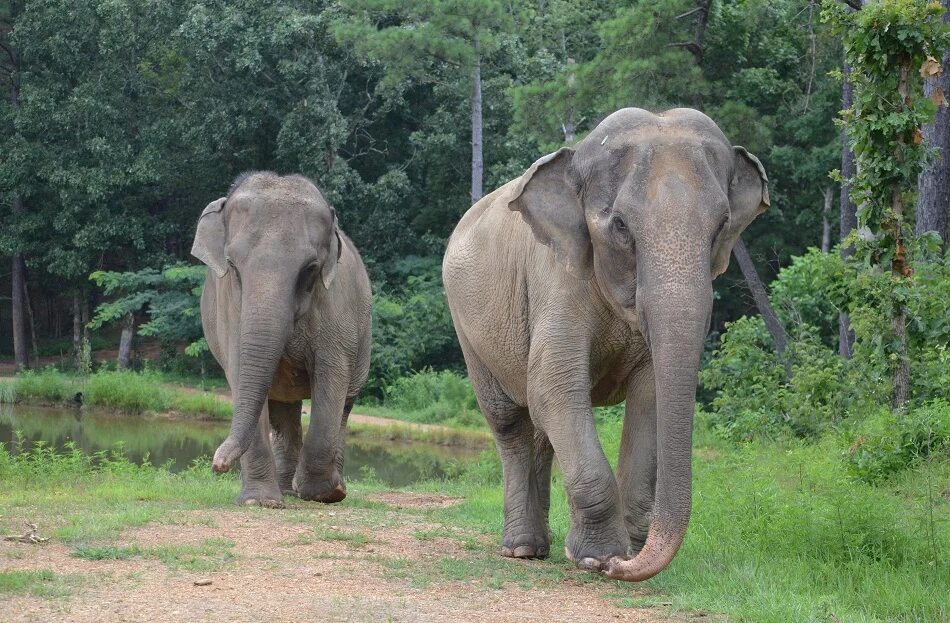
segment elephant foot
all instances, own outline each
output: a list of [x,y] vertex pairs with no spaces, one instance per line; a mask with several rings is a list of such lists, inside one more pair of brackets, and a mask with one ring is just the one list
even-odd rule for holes
[[528,559],[544,559],[549,556],[550,544],[550,540],[546,535],[538,534],[525,534],[520,534],[509,536],[507,534],[503,537],[500,552],[502,556],[506,557]]
[[629,555],[630,547],[630,542],[625,530],[614,534],[593,533],[590,529],[585,533],[572,527],[565,542],[565,554],[568,559],[581,569],[598,572],[607,569],[612,559],[619,558],[625,558]]
[[274,488],[263,486],[249,486],[242,489],[238,495],[235,502],[237,505],[252,506],[261,506],[267,508],[284,508],[285,504],[282,496]]
[[293,473],[291,473],[287,476],[278,475],[278,485],[283,495],[290,495],[296,497],[298,496],[293,484]]
[[346,496],[346,488],[342,479],[334,473],[334,476],[326,480],[300,480],[295,478],[293,487],[298,497],[304,500],[315,501],[325,503],[334,503],[342,501]]

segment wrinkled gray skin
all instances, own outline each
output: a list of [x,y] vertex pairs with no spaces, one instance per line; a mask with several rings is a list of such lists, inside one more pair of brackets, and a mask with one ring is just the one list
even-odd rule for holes
[[[214,454],[213,470],[224,473],[240,458],[242,487],[236,503],[282,507],[282,493],[293,493],[304,499],[335,503],[346,497],[343,476],[344,439],[347,416],[368,375],[371,332],[371,287],[361,259],[352,242],[338,228],[335,212],[307,178],[262,172],[237,179],[227,197],[208,204],[199,221],[192,253],[210,268],[201,299],[202,324],[211,352],[224,369],[235,400],[230,433]],[[309,428],[304,439],[300,418],[302,399],[313,400]],[[268,436],[273,428],[273,449]]]
[[[552,453],[558,456],[569,498],[572,526],[566,541],[566,555],[583,568],[602,570],[612,577],[636,582],[653,576],[669,564],[683,540],[690,514],[692,421],[700,353],[709,326],[713,295],[712,280],[726,269],[732,247],[745,227],[768,206],[767,178],[758,160],[740,147],[733,147],[712,120],[696,110],[678,109],[657,115],[633,107],[612,114],[581,142],[539,159],[522,175],[476,203],[462,219],[450,239],[443,263],[444,282],[454,322],[479,403],[492,429],[503,464],[505,512],[502,555],[522,558],[545,557],[549,550],[548,510]],[[626,413],[616,479],[596,435],[591,407],[625,401]]]

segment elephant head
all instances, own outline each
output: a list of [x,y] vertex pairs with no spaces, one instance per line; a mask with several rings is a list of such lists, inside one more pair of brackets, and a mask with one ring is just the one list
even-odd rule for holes
[[766,174],[760,162],[742,147],[733,147],[712,120],[695,110],[679,109],[657,115],[633,108],[615,112],[573,148],[564,148],[537,161],[515,184],[509,207],[521,214],[538,240],[552,249],[556,260],[578,279],[594,281],[594,288],[614,312],[641,332],[652,356],[657,396],[657,468],[654,510],[647,539],[639,553],[630,560],[613,559],[607,572],[612,577],[636,581],[654,576],[671,561],[683,540],[691,511],[691,458],[692,424],[700,354],[710,321],[713,295],[712,280],[727,269],[731,251],[741,232],[769,205]]
[[227,197],[209,203],[200,217],[191,253],[208,266],[218,280],[224,280],[224,296],[218,299],[218,305],[229,305],[233,324],[229,328],[229,382],[236,383],[233,419],[229,435],[217,450],[213,462],[214,471],[227,471],[249,448],[257,431],[259,418],[283,353],[297,321],[307,313],[316,298],[333,283],[342,247],[335,213],[312,182],[300,176],[281,177],[271,173],[254,173],[237,178]]

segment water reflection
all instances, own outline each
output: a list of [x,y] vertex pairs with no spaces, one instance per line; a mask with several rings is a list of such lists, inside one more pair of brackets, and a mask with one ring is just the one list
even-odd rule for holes
[[[87,454],[120,448],[131,461],[138,463],[146,459],[154,465],[168,464],[173,472],[185,469],[195,458],[210,457],[228,432],[229,423],[124,416],[77,408],[50,408],[18,405],[0,410],[0,441],[9,449],[14,448],[17,431],[21,435],[23,448],[28,450],[41,441],[60,449],[70,442]],[[346,475],[349,480],[358,480],[372,475],[390,486],[408,485],[423,479],[443,477],[452,461],[474,458],[474,451],[415,442],[371,440],[351,437],[347,442],[346,457]]]

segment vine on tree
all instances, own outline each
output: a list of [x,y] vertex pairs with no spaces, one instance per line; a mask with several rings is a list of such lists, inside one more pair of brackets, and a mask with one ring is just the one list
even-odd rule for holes
[[905,209],[913,204],[906,196],[916,190],[918,177],[931,153],[922,136],[921,127],[933,118],[939,93],[935,93],[933,101],[922,95],[922,78],[941,72],[939,59],[950,42],[950,31],[940,18],[944,10],[940,3],[917,0],[882,0],[864,5],[859,11],[851,11],[840,3],[825,0],[822,15],[842,37],[854,91],[852,107],[842,112],[842,120],[857,162],[857,173],[848,183],[857,206],[858,226],[854,242],[857,255],[871,269],[891,269],[887,301],[878,301],[890,309],[892,334],[888,351],[894,389],[892,403],[897,408],[907,401],[910,373],[907,343],[907,302],[914,282],[908,278],[912,273],[912,251],[920,245],[914,237],[912,216]]

